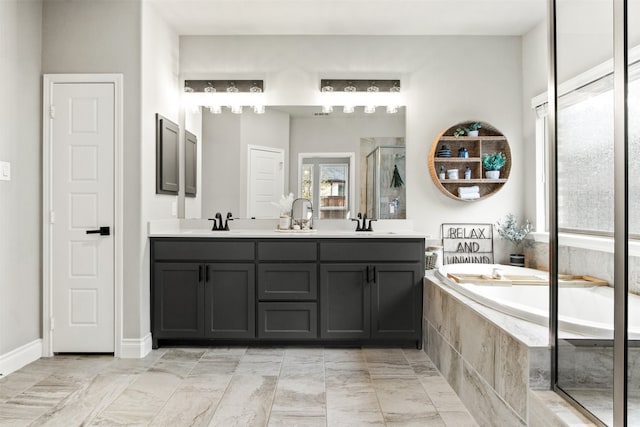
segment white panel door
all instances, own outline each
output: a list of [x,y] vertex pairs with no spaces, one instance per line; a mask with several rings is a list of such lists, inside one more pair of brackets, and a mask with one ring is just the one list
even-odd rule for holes
[[[52,161],[51,174],[53,216],[52,221],[52,288],[53,352],[114,352],[114,241],[113,237],[114,209],[114,83],[56,83],[53,88],[52,101],[53,109],[51,140]],[[101,227],[110,227],[108,236],[95,233]]]
[[249,147],[248,182],[248,217],[263,218],[274,218],[278,217],[280,213],[278,207],[273,205],[273,202],[277,203],[284,192],[284,151],[276,148],[258,147]]

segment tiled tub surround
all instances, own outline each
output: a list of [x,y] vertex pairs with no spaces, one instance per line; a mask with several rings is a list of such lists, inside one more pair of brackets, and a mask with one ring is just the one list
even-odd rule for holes
[[425,281],[425,297],[424,340],[427,353],[479,423],[485,425],[526,425],[528,418],[528,389],[549,389],[549,368],[548,332],[546,328],[508,316],[490,309],[442,285],[432,272],[428,272]]

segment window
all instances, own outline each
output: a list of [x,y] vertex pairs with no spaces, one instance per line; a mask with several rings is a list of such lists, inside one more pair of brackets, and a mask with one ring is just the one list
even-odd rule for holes
[[[558,142],[558,226],[560,231],[607,235],[613,234],[613,78],[611,73],[564,93],[558,100],[557,134]],[[640,61],[630,67],[629,86],[629,171],[640,171]],[[636,179],[629,179],[629,217],[630,233],[640,237],[640,182]],[[540,116],[536,132],[543,132],[546,136],[545,118]],[[538,135],[538,144],[545,140],[544,136]]]
[[350,179],[351,157],[308,157],[302,156],[300,170],[300,196],[312,201],[314,208],[314,218],[323,219],[346,219],[351,206],[350,191]]

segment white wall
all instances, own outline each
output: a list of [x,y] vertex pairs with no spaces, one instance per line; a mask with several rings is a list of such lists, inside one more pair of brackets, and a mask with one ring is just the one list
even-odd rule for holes
[[141,43],[141,3],[136,1],[119,1],[97,0],[91,2],[81,1],[45,1],[43,9],[42,44],[42,73],[122,73],[124,77],[124,228],[124,291],[123,296],[124,338],[141,338],[149,331],[149,319],[148,313],[149,300],[143,298],[150,284],[141,282],[143,243],[140,236],[144,233],[141,218],[142,199],[141,186],[142,179],[141,162],[145,161],[141,156]]
[[41,338],[41,174],[41,47],[42,1],[5,0],[0,3],[0,160],[11,162],[11,181],[0,181],[0,357],[13,350]]
[[[140,331],[143,335],[150,330],[150,248],[147,233],[147,223],[151,220],[171,218],[177,216],[178,196],[161,194],[156,194],[156,112],[176,123],[180,123],[180,101],[178,64],[179,50],[179,39],[177,34],[154,9],[150,2],[142,2],[141,49],[141,116],[140,120],[141,132],[140,144],[141,156],[140,164],[141,178],[140,241],[142,251],[139,275],[140,306],[137,310],[140,316]],[[179,156],[183,165],[184,153],[183,127],[180,131]],[[180,167],[180,193],[184,195],[184,168]]]
[[[413,219],[418,229],[439,238],[441,222],[494,222],[509,211],[521,216],[524,208],[524,150],[522,138],[522,71],[521,42],[519,37],[455,37],[295,36],[232,37],[182,36],[180,40],[180,71],[183,78],[244,78],[265,78],[265,105],[305,105],[319,104],[319,82],[321,78],[401,78],[404,95],[407,101],[407,175],[408,217]],[[456,202],[440,192],[430,178],[427,166],[427,154],[433,140],[441,130],[464,120],[481,120],[491,123],[504,133],[510,141],[513,159],[510,179],[501,191],[487,199],[473,203]]]

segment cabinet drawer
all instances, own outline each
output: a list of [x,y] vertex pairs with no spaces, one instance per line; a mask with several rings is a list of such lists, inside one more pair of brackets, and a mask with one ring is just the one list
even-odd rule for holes
[[262,261],[317,261],[317,243],[314,241],[302,241],[296,240],[294,241],[268,241],[258,242],[258,259]]
[[315,263],[261,263],[258,268],[258,285],[259,299],[264,300],[292,300],[296,301],[301,300],[315,300],[317,297],[317,267]]
[[255,257],[255,247],[253,242],[242,240],[234,240],[214,241],[198,239],[199,240],[161,240],[153,242],[154,256],[154,260],[179,260],[202,261],[253,261]]
[[263,302],[258,304],[258,316],[259,338],[274,339],[314,339],[318,337],[317,328],[317,303],[273,302]]
[[370,262],[379,261],[420,261],[424,256],[424,240],[395,240],[387,239],[373,240],[369,238],[346,241],[332,241],[320,242],[320,261],[327,261]]

